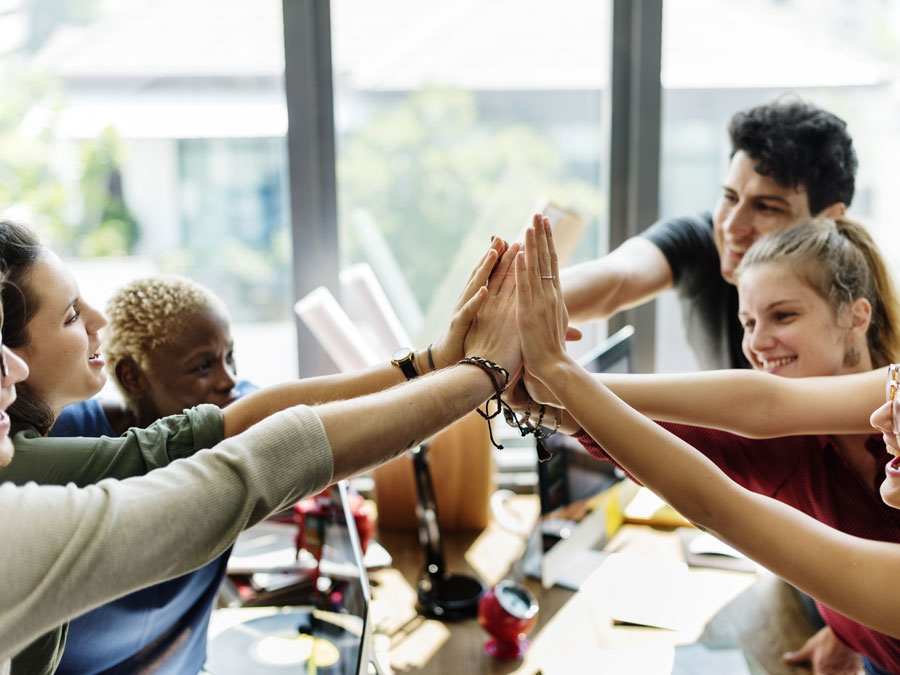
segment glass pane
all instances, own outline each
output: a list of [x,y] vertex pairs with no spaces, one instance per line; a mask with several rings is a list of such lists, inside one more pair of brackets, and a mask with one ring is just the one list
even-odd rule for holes
[[[514,240],[534,209],[549,202],[578,213],[585,230],[571,229],[572,262],[597,255],[606,243],[604,176],[603,104],[608,82],[610,5],[592,0],[539,0],[523,4],[514,0],[450,3],[433,0],[398,0],[377,4],[362,0],[332,0],[332,24],[337,137],[340,238],[343,267],[369,264],[414,345],[424,344],[441,329],[471,267],[489,243],[490,234]],[[390,353],[386,343],[380,353]]]
[[[829,110],[847,122],[859,160],[855,196],[847,214],[869,226],[887,251],[900,250],[900,234],[894,222],[894,167],[900,135],[900,118],[895,83],[900,72],[897,56],[900,43],[900,8],[896,3],[799,0],[665,0],[664,11],[662,67],[663,103],[661,170],[661,216],[673,216],[712,209],[729,160],[730,147],[726,127],[731,116],[739,110],[772,101],[789,92]],[[657,371],[680,371],[692,368],[695,360],[683,340],[680,312],[673,294],[669,293],[657,304]]]
[[186,274],[209,286],[224,299],[233,314],[237,356],[242,375],[262,385],[296,372],[295,336],[290,308],[290,241],[287,209],[283,38],[279,0],[224,0],[213,4],[196,0],[7,0],[0,16],[0,82],[4,103],[0,116],[0,212],[21,216],[38,228],[46,244],[74,262],[85,298],[101,308],[111,291],[134,275],[162,271]]

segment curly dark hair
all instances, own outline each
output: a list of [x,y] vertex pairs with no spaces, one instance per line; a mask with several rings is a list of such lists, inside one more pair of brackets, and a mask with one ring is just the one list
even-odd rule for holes
[[754,169],[762,175],[770,177],[782,187],[804,187],[807,192],[810,211],[814,216],[833,203],[842,202],[849,207],[854,194],[857,157],[844,121],[811,103],[792,97],[736,113],[730,121],[728,129],[732,145],[732,156],[741,149],[756,162]]

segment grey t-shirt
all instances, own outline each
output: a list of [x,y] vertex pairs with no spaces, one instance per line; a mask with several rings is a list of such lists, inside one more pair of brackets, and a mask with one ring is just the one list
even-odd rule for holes
[[687,216],[658,221],[641,234],[657,246],[668,260],[673,276],[673,283],[679,299],[687,341],[693,352],[701,369],[749,368],[749,363],[741,351],[742,329],[738,316],[738,297],[736,287],[726,282],[721,276],[719,255],[714,242],[712,216],[707,212],[694,216]]

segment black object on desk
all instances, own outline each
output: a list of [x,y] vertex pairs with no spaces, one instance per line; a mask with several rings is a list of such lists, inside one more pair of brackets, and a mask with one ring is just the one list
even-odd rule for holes
[[430,471],[427,442],[412,451],[414,471],[418,501],[417,512],[419,523],[419,540],[425,551],[425,565],[422,575],[417,583],[417,595],[419,611],[443,620],[457,620],[476,616],[479,601],[486,589],[481,581],[466,575],[449,573],[446,569],[436,504]]

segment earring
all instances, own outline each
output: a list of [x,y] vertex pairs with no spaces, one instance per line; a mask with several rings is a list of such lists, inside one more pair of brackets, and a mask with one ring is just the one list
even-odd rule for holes
[[846,353],[845,353],[843,362],[845,367],[852,367],[856,366],[860,363],[861,359],[861,355],[859,351],[852,345]]

